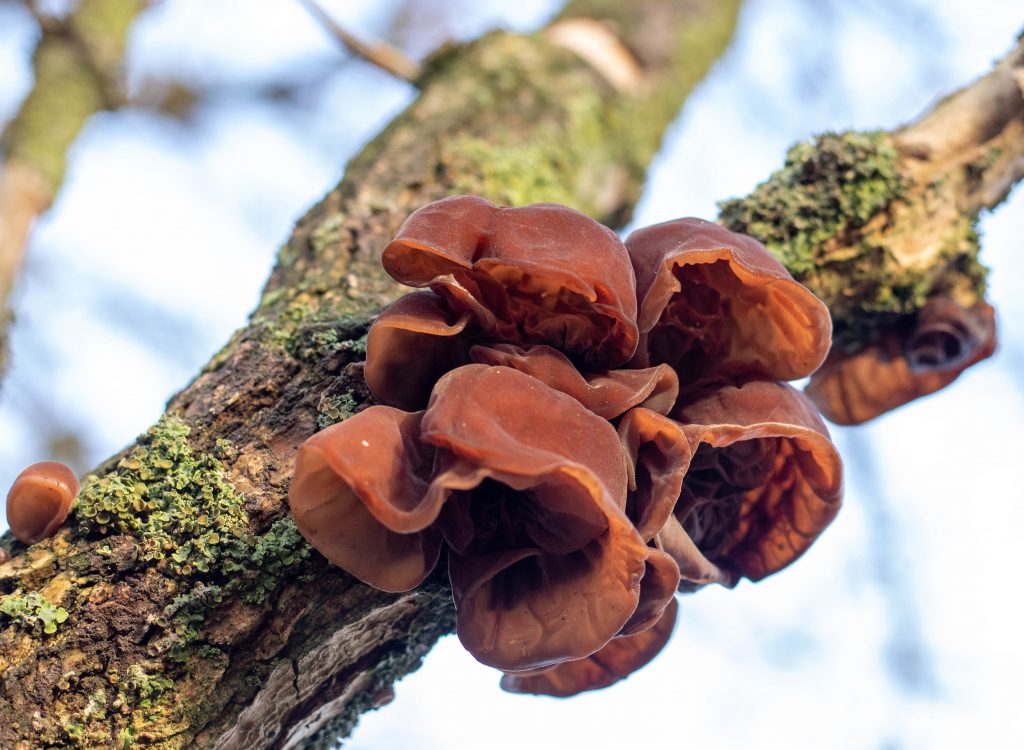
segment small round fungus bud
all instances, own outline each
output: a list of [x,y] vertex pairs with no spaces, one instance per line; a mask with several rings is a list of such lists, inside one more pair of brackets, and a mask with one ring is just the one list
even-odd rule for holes
[[8,552],[4,549],[0,547],[0,565],[4,564],[10,560],[10,556]]
[[34,544],[53,535],[63,524],[80,489],[78,479],[69,467],[59,462],[44,461],[31,465],[17,477],[7,496],[7,520],[13,534],[25,544]]

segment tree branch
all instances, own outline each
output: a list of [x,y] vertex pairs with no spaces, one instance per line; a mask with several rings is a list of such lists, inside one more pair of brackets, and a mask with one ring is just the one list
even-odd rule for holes
[[420,65],[399,49],[387,44],[370,44],[363,41],[340,25],[314,0],[299,0],[327,31],[343,45],[349,52],[392,75],[410,82],[415,82],[420,73]]
[[[731,37],[737,0],[644,0],[622,15],[618,3],[578,0],[561,15],[605,22],[638,63],[636,87],[615,86],[581,56],[538,35],[493,33],[474,43],[444,49],[425,64],[420,97],[349,164],[344,181],[300,221],[278,260],[253,319],[168,406],[168,416],[125,452],[112,458],[87,479],[70,524],[57,537],[27,550],[4,538],[15,557],[0,570],[0,676],[0,746],[22,750],[74,744],[123,747],[146,743],[164,748],[322,748],[348,732],[380,690],[416,667],[438,636],[452,628],[452,608],[443,570],[426,587],[397,597],[365,587],[313,555],[288,518],[285,497],[296,449],[318,427],[346,417],[370,399],[361,376],[362,342],[371,314],[401,290],[380,271],[379,252],[410,211],[449,193],[472,192],[500,203],[562,201],[619,226],[628,218],[664,129]],[[41,631],[57,606],[70,614],[51,636]]]
[[828,304],[835,324],[835,344],[851,352],[875,342],[885,330],[906,326],[932,295],[945,295],[967,308],[984,299],[986,270],[980,261],[976,225],[980,210],[997,206],[1024,174],[1024,38],[987,75],[944,99],[914,122],[891,132],[828,134],[811,143],[796,145],[787,155],[785,166],[747,197],[722,203],[720,221],[731,229],[751,234],[764,242],[797,277]]
[[7,319],[6,300],[23,260],[25,245],[32,223],[53,201],[63,180],[67,151],[88,118],[115,102],[119,95],[116,83],[130,23],[146,4],[146,0],[80,0],[72,13],[63,21],[38,16],[43,32],[33,58],[34,86],[0,140],[0,156],[4,163],[0,178],[0,374],[4,368]]

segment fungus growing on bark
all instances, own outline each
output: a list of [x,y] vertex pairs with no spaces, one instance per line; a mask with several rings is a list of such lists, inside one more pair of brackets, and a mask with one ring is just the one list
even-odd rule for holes
[[[839,511],[842,492],[842,463],[814,406],[804,395],[782,383],[754,380],[743,385],[723,387],[679,409],[675,414],[694,451],[675,509],[659,539],[670,554],[676,554],[685,579],[692,552],[689,542],[733,584],[742,576],[756,581],[781,569],[803,554]],[[682,550],[675,549],[679,539],[677,524],[685,534]]]
[[[411,215],[382,255],[385,268],[397,281],[427,289],[406,295],[380,314],[367,336],[366,382],[384,406],[373,406],[310,438],[300,450],[289,498],[299,531],[329,559],[370,585],[395,592],[419,585],[446,548],[459,638],[479,661],[506,671],[505,690],[565,696],[610,685],[649,661],[668,640],[676,617],[675,593],[715,582],[731,586],[743,575],[756,580],[783,567],[802,553],[838,510],[841,487],[840,461],[814,408],[790,387],[753,378],[801,378],[818,366],[828,349],[831,325],[827,310],[753,239],[695,219],[679,220],[636,231],[624,246],[610,230],[569,208],[548,204],[503,209],[470,195],[435,202]],[[942,340],[944,329],[930,330],[917,345],[923,362]]]
[[431,527],[443,501],[430,485],[436,449],[420,442],[419,433],[423,412],[409,413],[380,405],[364,411],[309,438],[300,449],[288,498],[298,529],[308,541],[330,561],[371,586],[391,592],[407,591],[420,583],[436,565],[442,546],[439,532]]
[[[471,364],[444,375],[435,387],[426,412],[408,414],[389,407],[373,407],[314,436],[301,448],[289,500],[299,529],[329,559],[371,585],[395,591],[415,587],[432,568],[442,536],[449,546],[449,569],[457,611],[457,631],[466,648],[481,662],[507,670],[530,669],[590,655],[619,633],[638,609],[648,558],[658,551],[647,548],[623,511],[627,495],[625,461],[614,427],[571,398],[512,368]],[[665,563],[653,562],[648,589],[660,592]]]
[[827,419],[845,425],[861,424],[916,399],[933,393],[949,385],[966,369],[992,355],[996,347],[996,328],[993,308],[983,302],[966,309],[948,299],[937,298],[928,302],[919,313],[912,329],[887,331],[880,341],[852,354],[833,352],[812,378],[806,391]]
[[474,346],[469,353],[470,358],[477,363],[509,367],[528,374],[556,390],[571,396],[596,415],[609,420],[615,419],[635,407],[642,406],[660,413],[667,413],[675,403],[679,390],[679,380],[675,372],[666,365],[640,369],[623,369],[591,373],[579,371],[565,355],[550,347],[541,345],[527,347],[496,344],[488,346]]
[[[548,344],[592,371],[620,366],[632,356],[637,342],[635,285],[628,256],[620,239],[609,228],[570,208],[554,204],[536,204],[518,208],[499,207],[475,196],[454,196],[428,205],[409,216],[381,257],[386,271],[395,279],[411,286],[432,289],[440,299],[414,303],[423,308],[424,321],[411,313],[409,301],[383,312],[368,340],[368,383],[376,395],[387,404],[412,408],[410,393],[428,393],[433,364],[445,361],[450,350],[468,339],[481,343]],[[406,374],[393,370],[406,361],[424,361],[422,371]],[[392,352],[392,341],[405,341],[413,353]],[[390,385],[419,376],[423,378],[394,390]],[[435,345],[447,349],[448,353],[434,353]]]
[[54,535],[64,523],[80,488],[78,479],[69,467],[59,462],[46,461],[33,464],[19,474],[8,493],[6,510],[8,523],[13,534],[23,543],[31,545]]
[[383,311],[373,324],[367,337],[367,355],[364,375],[367,385],[378,398],[388,405],[407,410],[421,409],[426,403],[433,386],[443,374],[467,362],[469,349],[478,330],[469,312],[454,314],[440,295],[426,291],[405,295]]
[[689,382],[708,375],[755,376],[787,381],[808,375],[818,367],[828,352],[832,324],[827,308],[807,288],[795,281],[784,267],[756,240],[700,219],[680,219],[637,230],[625,240],[637,278],[640,340],[632,366],[669,363]]
[[690,440],[679,422],[647,409],[638,408],[628,413],[619,424],[619,435],[628,461],[629,489],[627,513],[643,538],[675,562],[685,589],[692,584],[731,583],[729,577],[705,557],[673,516],[683,488],[683,482],[693,456]]
[[506,673],[501,680],[501,687],[508,692],[543,695],[558,697],[570,697],[585,691],[605,688],[627,677],[650,662],[666,645],[672,633],[676,621],[678,606],[674,598],[655,624],[638,633],[616,637],[596,653],[583,659],[561,663],[550,668],[517,673]]

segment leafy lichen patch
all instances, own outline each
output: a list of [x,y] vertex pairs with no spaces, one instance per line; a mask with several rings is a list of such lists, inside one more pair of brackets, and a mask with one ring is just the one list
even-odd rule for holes
[[317,424],[320,429],[324,429],[332,425],[345,420],[354,414],[358,404],[351,393],[346,392],[339,394],[323,393],[318,406]]
[[67,610],[54,604],[37,592],[31,592],[23,595],[13,594],[5,596],[0,596],[0,614],[6,617],[9,621],[30,632],[51,635],[57,632],[58,626],[62,624],[68,620],[69,614]]
[[365,358],[366,348],[366,336],[369,326],[369,319],[364,316],[342,316],[332,320],[326,320],[308,324],[298,329],[288,338],[285,347],[290,355],[308,366],[317,366],[329,358],[340,355],[348,361]]
[[[783,167],[746,197],[721,203],[720,221],[731,230],[750,234],[764,243],[789,271],[827,304],[834,319],[834,344],[849,351],[861,348],[881,331],[916,313],[930,296],[939,293],[949,294],[968,307],[984,297],[986,269],[979,261],[975,214],[963,214],[933,240],[920,232],[915,236],[900,236],[892,230],[893,218],[909,213],[920,214],[920,221],[895,223],[925,225],[939,184],[928,186],[922,195],[901,172],[900,156],[889,135],[882,132],[825,134],[789,149]],[[934,242],[935,250],[925,263],[911,262]]]
[[206,574],[221,567],[228,558],[241,554],[239,547],[248,533],[241,497],[226,479],[224,465],[212,455],[195,456],[188,442],[189,427],[177,417],[164,418],[140,438],[138,444],[108,475],[87,477],[78,501],[76,512],[81,531],[88,535],[128,534],[138,539],[140,561],[163,560],[178,575]]
[[[222,592],[239,595],[245,602],[260,603],[274,589],[283,573],[310,557],[310,549],[289,518],[276,521],[263,535],[252,534],[241,495],[227,479],[226,469],[219,457],[233,454],[228,441],[218,440],[212,453],[196,455],[188,441],[189,427],[177,417],[167,416],[140,438],[136,447],[106,475],[87,477],[76,510],[80,531],[87,536],[129,535],[136,540],[139,564],[149,563],[174,574],[178,593],[154,624],[165,631],[148,645],[153,658],[166,654],[174,661],[186,661],[207,617],[222,603]],[[110,546],[101,544],[96,549],[101,556]]]

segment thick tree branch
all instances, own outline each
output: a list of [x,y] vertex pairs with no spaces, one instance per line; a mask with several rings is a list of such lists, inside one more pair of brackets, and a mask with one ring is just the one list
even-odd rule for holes
[[[296,447],[317,428],[345,418],[370,400],[361,376],[362,340],[371,314],[400,290],[379,270],[379,251],[409,211],[452,192],[473,192],[505,204],[553,200],[576,206],[615,226],[626,221],[664,127],[727,42],[736,6],[717,1],[573,2],[548,31],[529,37],[499,34],[441,52],[426,64],[420,97],[348,166],[345,180],[303,219],[284,248],[253,319],[170,405],[165,419],[89,479],[69,527],[53,540],[26,550],[3,538],[16,557],[0,569],[0,746],[21,749],[69,745],[249,748],[325,747],[347,732],[380,691],[415,667],[437,637],[451,629],[451,604],[442,572],[416,592],[395,597],[363,587],[310,552],[287,517],[284,499]],[[1020,177],[1019,109],[1004,82],[1019,79],[1019,50],[990,77],[938,105],[935,112],[896,134],[832,136],[793,151],[786,169],[747,199],[724,207],[722,220],[757,233],[833,307],[852,342],[893,315],[904,315],[942,281],[975,296],[981,289],[970,232],[974,216]],[[924,126],[945,107],[945,116],[983,105],[1005,113],[971,119],[956,147],[941,145],[953,126]],[[939,226],[931,250],[906,256],[896,238],[931,219]],[[594,48],[615,49],[612,67]],[[69,619],[57,624],[57,607],[66,610]],[[1001,92],[976,100],[979,89]]]
[[1024,174],[1024,43],[1024,39],[987,75],[944,99],[914,122],[890,132],[830,134],[792,148],[782,169],[747,197],[723,203],[720,220],[731,229],[748,233],[762,240],[796,276],[828,304],[835,324],[836,344],[846,350],[858,350],[878,339],[880,332],[907,324],[930,296],[943,295],[968,308],[984,297],[986,270],[978,260],[979,243],[976,224],[980,210],[997,206]]
[[[579,17],[603,23],[635,60],[639,72],[632,88],[611,84],[607,74],[544,33],[524,37],[496,32],[474,43],[443,50],[426,63],[419,98],[348,166],[345,180],[303,219],[284,248],[252,320],[169,406],[168,416],[124,453],[109,460],[86,483],[69,526],[54,539],[26,550],[3,539],[16,555],[0,572],[0,746],[24,750],[56,746],[234,748],[326,747],[348,732],[378,692],[415,667],[438,636],[451,630],[451,602],[443,572],[425,588],[398,597],[364,587],[312,554],[287,517],[285,498],[295,450],[318,427],[347,416],[369,400],[361,375],[362,342],[370,315],[400,290],[380,271],[379,252],[408,212],[448,193],[473,192],[505,204],[552,200],[576,206],[614,225],[625,221],[641,189],[646,168],[671,118],[731,37],[738,2],[719,0],[644,0],[619,17],[619,4],[581,0],[567,7],[560,22]],[[43,632],[59,606],[69,614],[51,636]]]

